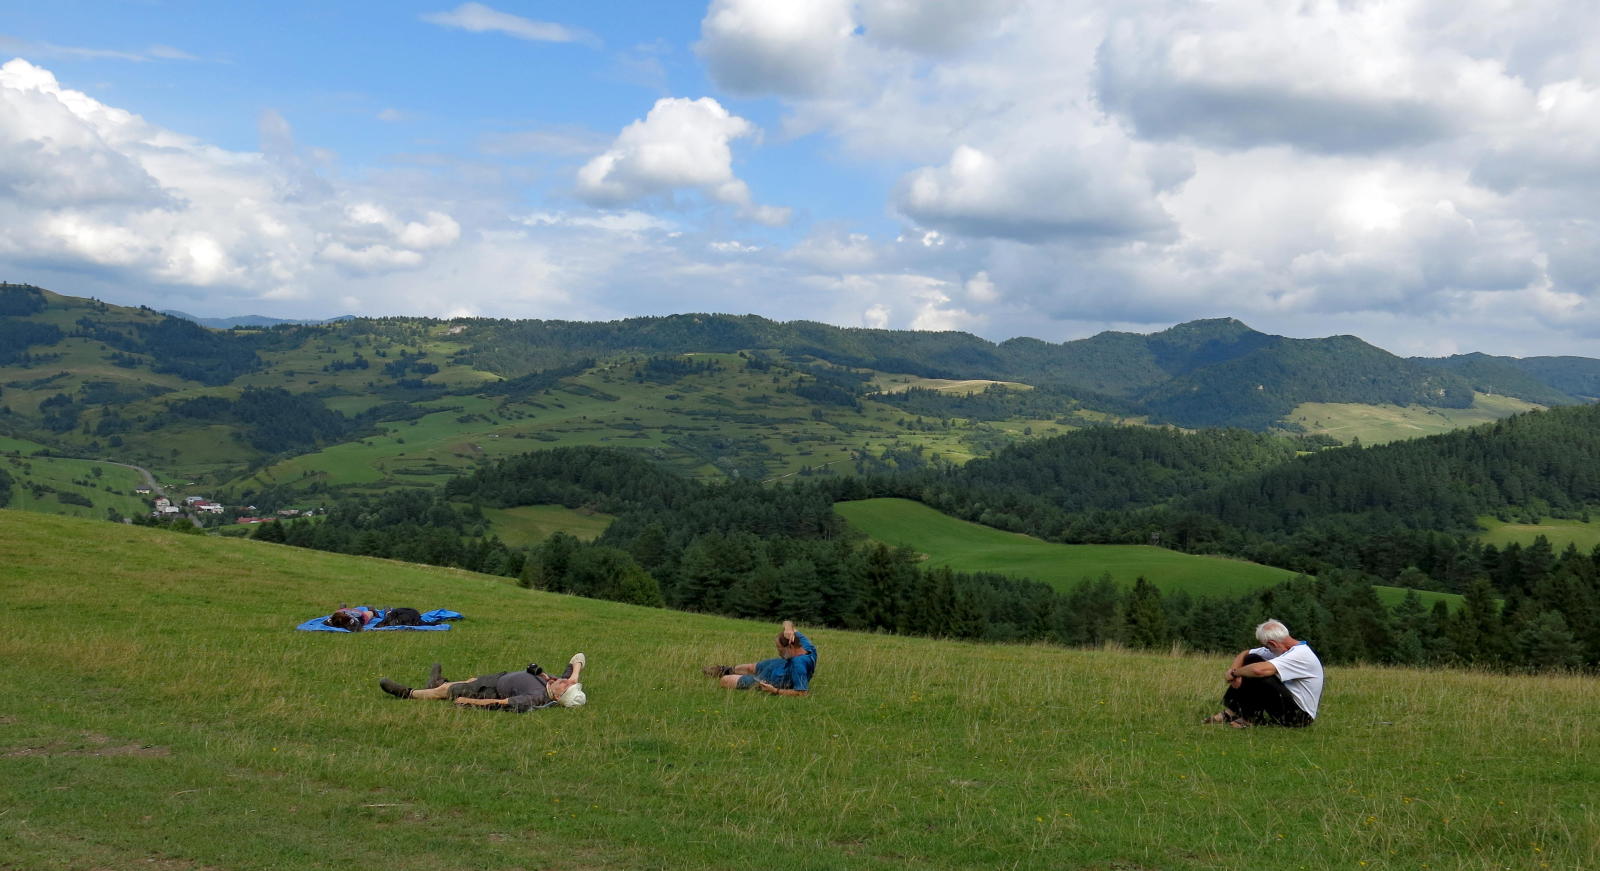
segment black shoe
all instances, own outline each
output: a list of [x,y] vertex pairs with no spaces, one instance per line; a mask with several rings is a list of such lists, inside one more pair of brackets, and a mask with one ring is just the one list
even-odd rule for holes
[[702,672],[708,676],[719,677],[729,675],[733,673],[733,667],[724,665],[711,665],[703,668]]
[[412,696],[412,689],[387,678],[382,678],[379,682],[380,688],[385,692],[401,699],[410,699]]
[[430,689],[436,688],[448,682],[442,675],[442,664],[436,662],[431,665],[429,680],[426,686]]

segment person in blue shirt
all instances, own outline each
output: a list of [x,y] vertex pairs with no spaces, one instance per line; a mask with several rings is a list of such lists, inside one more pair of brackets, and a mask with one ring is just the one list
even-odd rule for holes
[[733,666],[715,665],[704,667],[704,673],[719,680],[720,686],[727,689],[757,689],[775,695],[801,696],[808,693],[810,680],[814,674],[817,660],[817,649],[805,635],[796,631],[792,621],[784,621],[776,640],[777,657]]

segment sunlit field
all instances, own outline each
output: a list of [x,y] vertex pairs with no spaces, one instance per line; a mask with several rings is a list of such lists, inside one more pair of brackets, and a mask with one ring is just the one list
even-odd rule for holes
[[[1275,585],[1294,576],[1293,572],[1236,559],[1187,554],[1158,547],[1135,545],[1070,545],[1054,543],[953,518],[920,503],[903,499],[870,499],[836,504],[835,508],[850,524],[874,539],[895,546],[907,546],[927,556],[929,566],[947,566],[963,572],[995,572],[1042,581],[1064,591],[1083,580],[1107,574],[1126,587],[1142,576],[1165,592],[1183,590],[1195,595],[1235,595]],[[1379,586],[1376,591],[1386,604],[1395,605],[1405,597],[1404,589]],[[1419,592],[1426,605],[1441,599],[1454,604],[1461,598],[1454,594]]]
[[1492,421],[1544,407],[1536,404],[1505,396],[1477,393],[1472,406],[1464,409],[1342,403],[1301,403],[1287,418],[1289,422],[1299,425],[1305,432],[1330,435],[1347,443],[1359,439],[1362,444],[1372,445],[1436,434]]
[[[31,869],[371,867],[402,869],[628,868],[1451,869],[1595,868],[1600,859],[1593,679],[1332,667],[1320,722],[1306,731],[1201,727],[1220,690],[1220,661],[1113,651],[971,644],[811,629],[822,656],[811,696],[797,699],[719,691],[699,666],[755,658],[769,650],[774,626],[538,593],[465,572],[0,510],[0,580],[8,594],[0,651],[18,681],[0,713],[0,866]],[[374,685],[380,675],[418,683],[437,659],[452,678],[539,662],[549,667],[586,651],[588,706],[512,715],[388,697]],[[455,608],[468,616],[447,633],[295,633],[291,627],[342,602]]]

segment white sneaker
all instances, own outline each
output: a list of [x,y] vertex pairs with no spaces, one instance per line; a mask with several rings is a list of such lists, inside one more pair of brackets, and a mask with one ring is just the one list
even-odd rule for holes
[[586,666],[586,655],[580,652],[573,655],[569,661],[569,663],[580,668]]

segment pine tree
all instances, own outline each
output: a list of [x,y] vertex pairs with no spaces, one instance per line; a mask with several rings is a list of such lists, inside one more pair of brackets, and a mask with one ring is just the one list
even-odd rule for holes
[[1160,591],[1141,576],[1137,578],[1128,600],[1125,611],[1126,633],[1126,642],[1132,647],[1144,649],[1154,649],[1166,646],[1172,640],[1165,610],[1162,606]]
[[1538,613],[1517,636],[1516,645],[1521,661],[1533,670],[1563,670],[1576,668],[1584,663],[1584,651],[1582,643],[1576,638],[1559,612],[1551,610]]
[[796,559],[784,563],[778,570],[778,613],[798,623],[816,624],[822,620],[824,609],[824,596],[821,581],[815,565],[808,559]]

